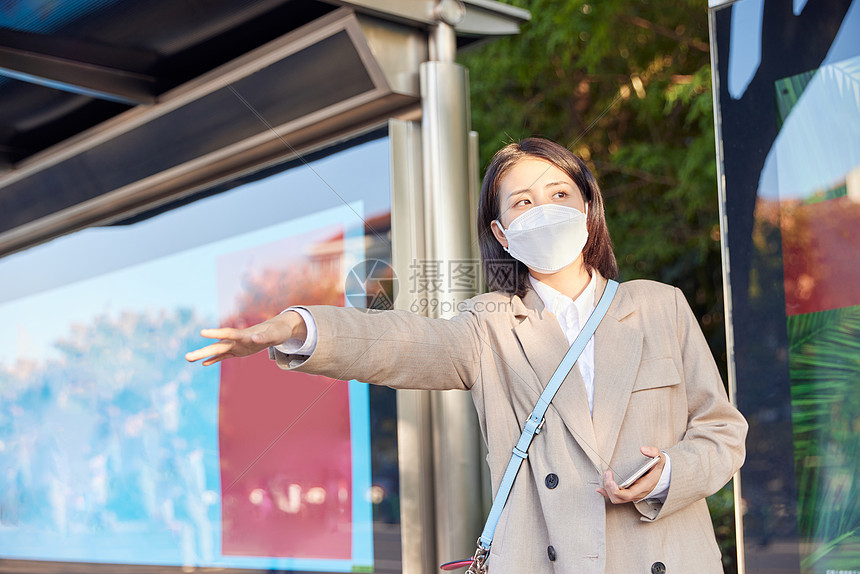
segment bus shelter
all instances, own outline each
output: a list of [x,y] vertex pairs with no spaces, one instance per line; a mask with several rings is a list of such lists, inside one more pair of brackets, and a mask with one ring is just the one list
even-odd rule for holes
[[489,499],[480,435],[468,393],[404,391],[278,371],[263,354],[205,369],[184,363],[183,354],[202,343],[198,330],[206,325],[249,325],[296,303],[403,309],[438,317],[455,314],[459,302],[481,290],[474,227],[478,176],[477,135],[470,130],[468,71],[454,62],[458,48],[516,32],[529,13],[490,0],[284,0],[177,2],[166,0],[71,2],[28,1],[4,6],[0,17],[0,572],[162,572],[217,568],[229,571],[432,572],[444,561],[470,555]]

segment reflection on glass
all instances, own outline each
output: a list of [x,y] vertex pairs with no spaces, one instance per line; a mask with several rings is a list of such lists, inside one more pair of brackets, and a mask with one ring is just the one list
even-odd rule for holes
[[853,478],[860,475],[860,314],[860,266],[856,265],[860,244],[860,205],[847,195],[847,177],[860,163],[860,58],[853,58],[775,82],[776,100],[782,125],[765,163],[758,193],[757,215],[760,227],[769,227],[781,237],[791,390],[793,434],[797,489],[797,511],[802,571],[819,572],[849,569],[856,560],[853,549],[860,539],[860,484]]
[[[344,284],[347,271],[369,256],[390,262],[389,226],[388,141],[384,138],[363,143],[314,162],[314,170],[297,166],[131,225],[87,230],[0,260],[0,276],[18,278],[0,287],[0,558],[88,562],[344,572],[375,571],[377,532],[388,533],[381,523],[400,521],[384,508],[397,505],[396,440],[393,436],[393,391],[278,370],[264,353],[206,368],[184,362],[184,353],[201,345],[200,328],[217,324],[237,326],[258,322],[295,303],[345,305]],[[383,559],[396,564],[400,557],[389,550]],[[394,464],[380,462],[381,455],[394,459]]]
[[[829,4],[812,0],[789,7],[764,3],[761,44],[749,55],[740,41],[731,41],[729,63],[761,59],[759,69],[746,83],[743,94],[733,89],[732,70],[719,69],[719,78],[729,86],[720,92],[729,255],[738,404],[751,422],[747,462],[741,473],[744,510],[743,525],[747,572],[788,572],[825,574],[860,571],[860,409],[860,265],[860,204],[854,181],[860,167],[860,34],[860,1]],[[727,30],[735,34],[735,17],[731,7],[716,14],[718,53],[725,62]]]

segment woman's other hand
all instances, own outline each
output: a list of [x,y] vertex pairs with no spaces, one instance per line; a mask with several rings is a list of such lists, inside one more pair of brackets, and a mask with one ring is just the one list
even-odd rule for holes
[[603,476],[604,486],[595,490],[614,504],[620,504],[642,500],[657,486],[666,462],[665,455],[656,447],[643,447],[639,450],[646,456],[655,457],[659,456],[661,460],[654,467],[628,488],[623,489],[619,487],[611,470],[607,471]]
[[288,311],[266,321],[244,329],[224,328],[203,329],[200,334],[204,337],[211,339],[217,339],[219,341],[185,354],[186,361],[193,362],[204,359],[202,365],[208,366],[229,358],[248,356],[272,346],[280,344],[292,338],[303,340],[308,336],[304,321],[298,313],[293,311]]

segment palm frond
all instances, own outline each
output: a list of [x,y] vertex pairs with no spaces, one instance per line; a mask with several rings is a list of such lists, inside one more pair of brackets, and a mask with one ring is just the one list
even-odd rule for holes
[[798,518],[801,535],[817,549],[804,560],[804,567],[808,568],[851,540],[860,528],[860,471],[860,306],[788,317],[789,358],[791,382],[792,413],[798,493]]

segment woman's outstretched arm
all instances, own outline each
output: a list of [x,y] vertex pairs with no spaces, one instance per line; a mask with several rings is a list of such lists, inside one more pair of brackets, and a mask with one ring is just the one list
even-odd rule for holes
[[305,307],[312,317],[317,329],[316,347],[309,357],[288,355],[274,348],[272,355],[279,367],[339,379],[355,379],[365,382],[407,389],[470,389],[479,375],[481,350],[487,337],[481,331],[471,301],[463,303],[463,312],[449,319],[428,318],[403,310],[369,311],[363,309],[326,306]]
[[480,354],[484,339],[469,303],[464,303],[464,312],[450,319],[433,319],[395,310],[378,312],[349,308],[326,306],[314,306],[303,308],[312,315],[317,331],[317,346],[310,356],[289,356],[275,348],[289,339],[304,340],[307,336],[307,327],[299,312],[288,311],[259,324],[244,329],[222,328],[201,330],[201,335],[218,341],[186,354],[186,360],[194,362],[202,359],[205,367],[226,359],[250,355],[269,348],[279,367],[345,380],[352,379],[399,388],[428,389],[470,389],[479,375]]

